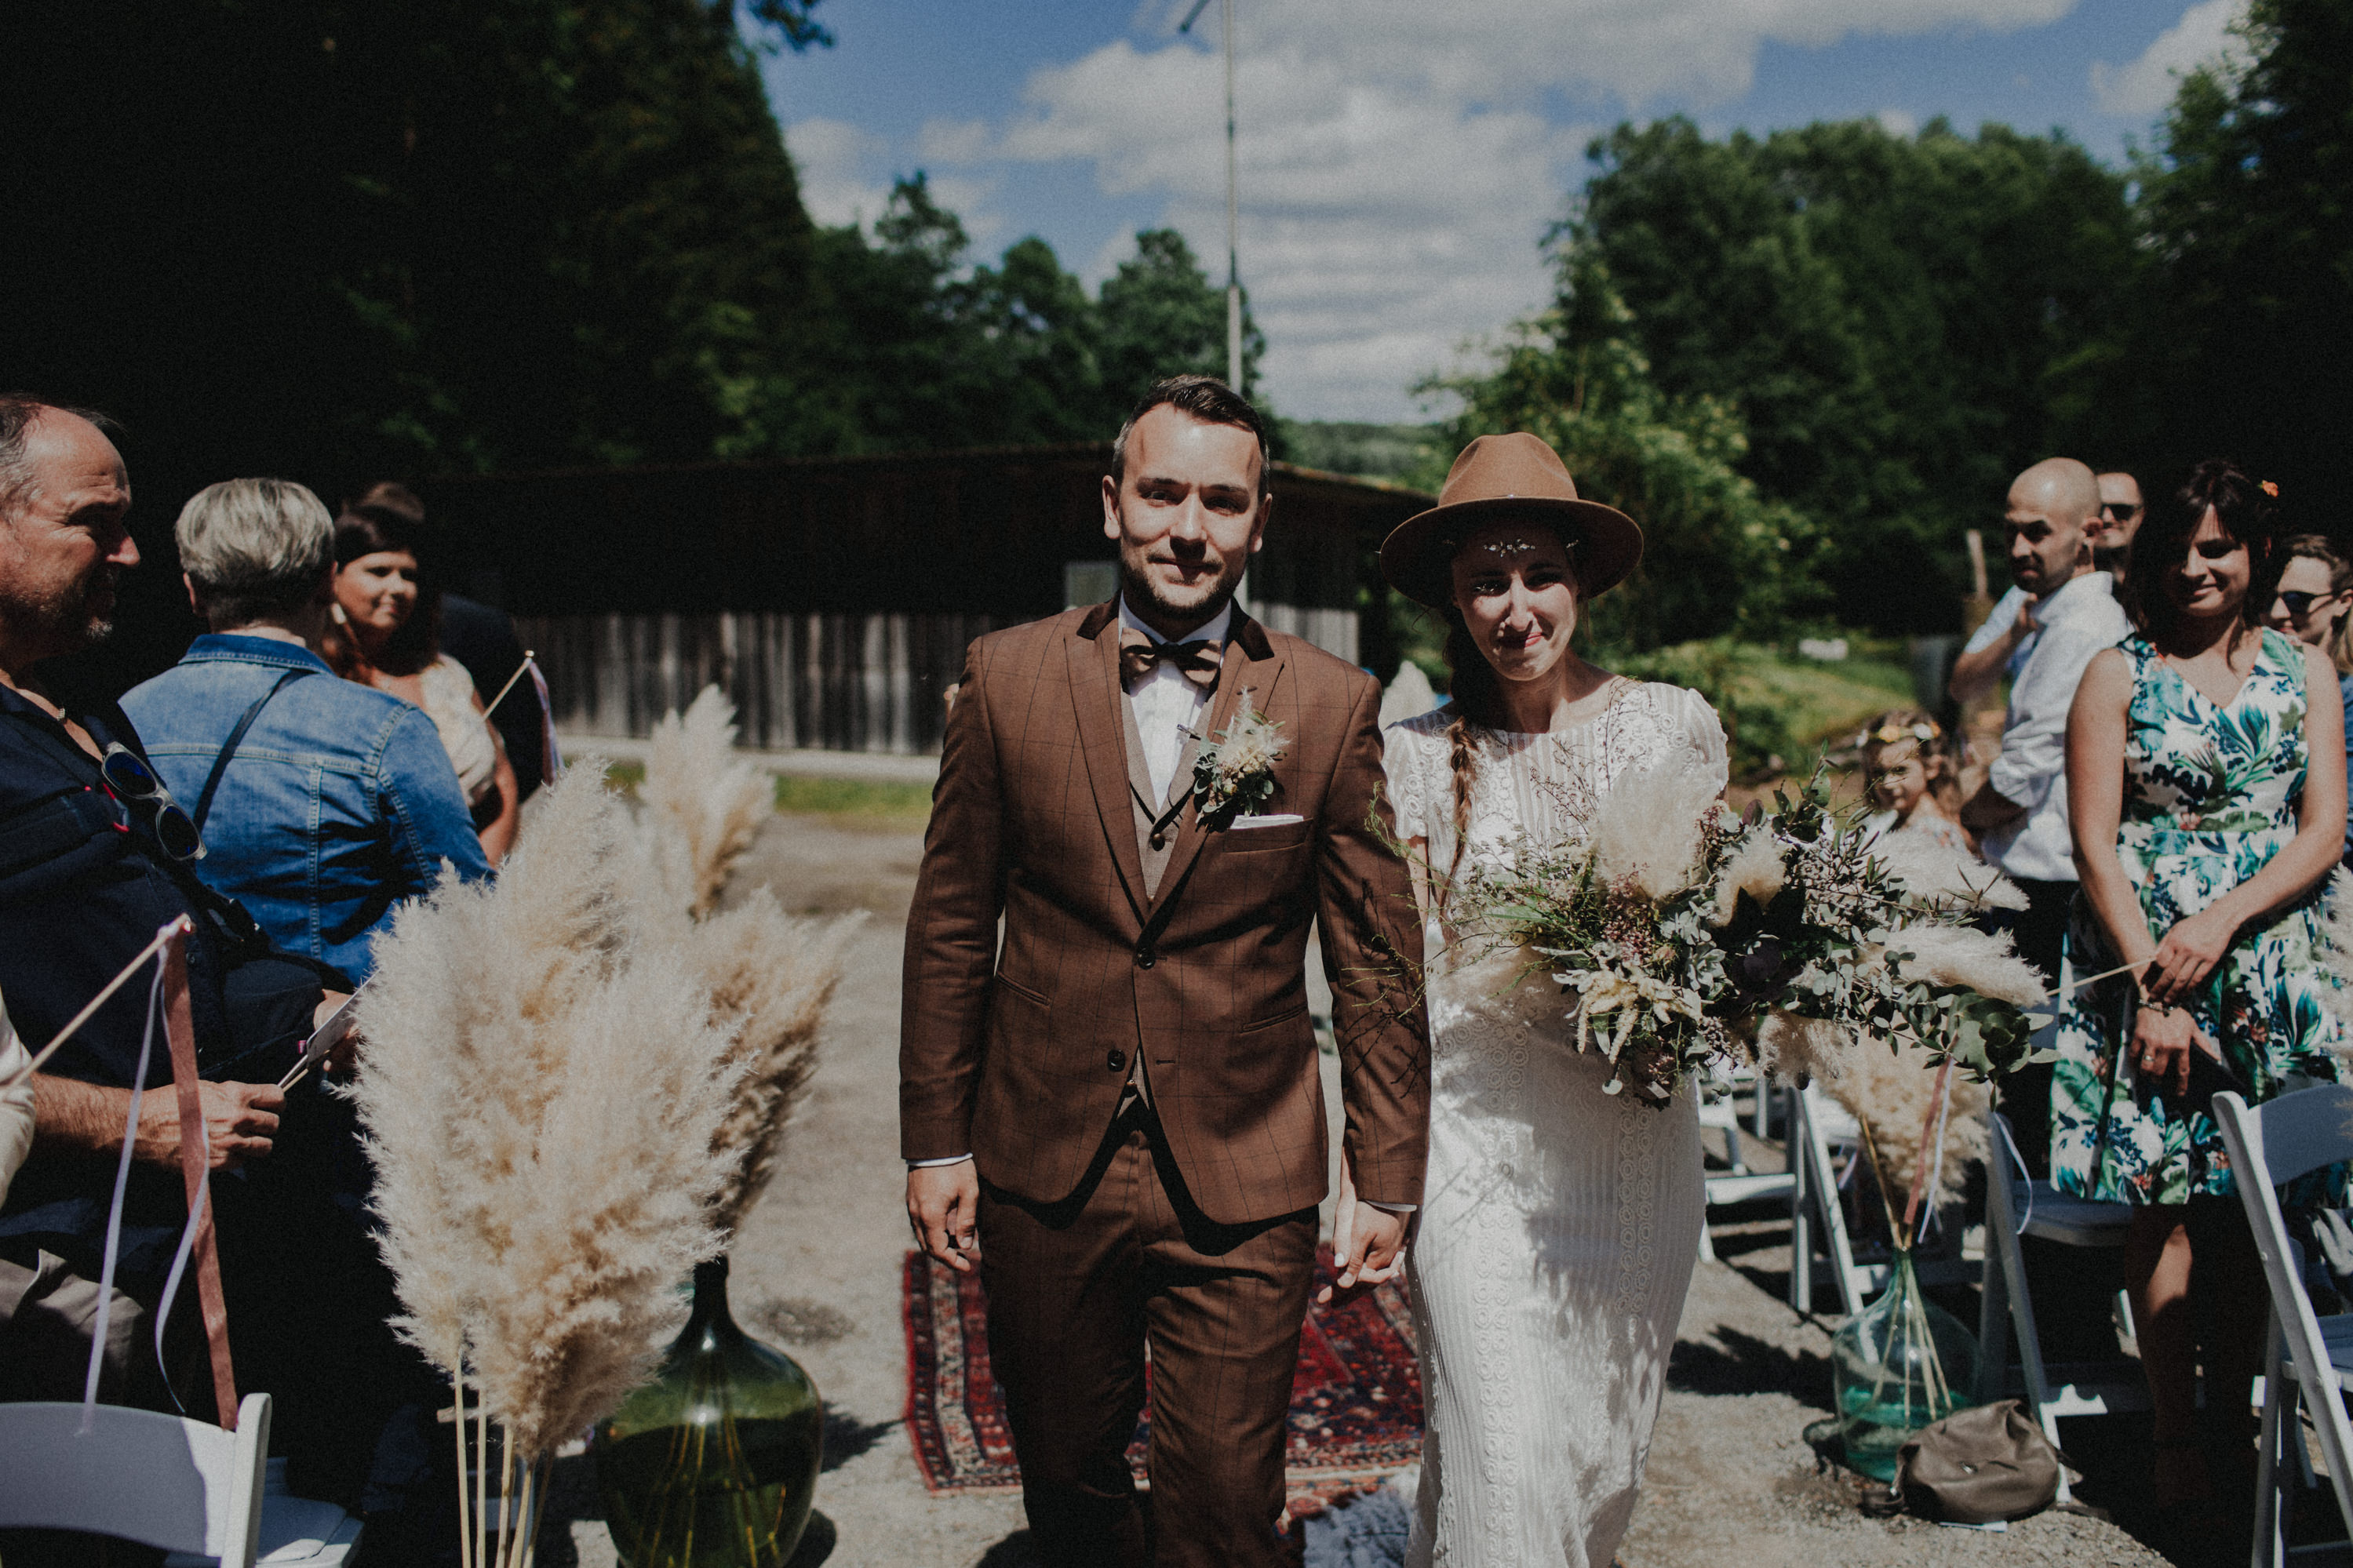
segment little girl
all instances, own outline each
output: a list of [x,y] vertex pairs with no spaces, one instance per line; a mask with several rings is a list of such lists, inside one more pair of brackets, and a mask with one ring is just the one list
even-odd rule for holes
[[1858,738],[1872,803],[1878,808],[1864,819],[1874,836],[1900,831],[1921,831],[1951,848],[1974,854],[1974,847],[1958,820],[1960,795],[1957,758],[1952,740],[1929,715],[1915,710],[1894,710],[1875,717]]

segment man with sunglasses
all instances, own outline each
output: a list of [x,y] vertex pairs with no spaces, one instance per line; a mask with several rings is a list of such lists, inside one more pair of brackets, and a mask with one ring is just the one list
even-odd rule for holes
[[[144,758],[134,730],[116,707],[71,704],[40,679],[44,662],[90,646],[108,634],[119,576],[141,559],[124,521],[132,500],[123,462],[98,416],[22,395],[0,395],[0,988],[16,1028],[38,1049],[172,920],[191,916],[190,1001],[199,1057],[218,1078],[235,1077],[241,1043],[232,1024],[221,922],[184,864],[200,852],[192,829]],[[36,1143],[0,1205],[0,1400],[79,1397],[99,1303],[108,1213],[147,1019],[149,987],[133,982],[103,1005],[35,1079]],[[100,1395],[122,1403],[164,1404],[148,1324],[185,1215],[168,1049],[154,1041],[132,1142],[133,1161],[120,1241]],[[284,1100],[265,1064],[247,1064],[259,1081],[206,1081],[199,1092],[213,1168],[226,1171],[270,1153]],[[319,993],[315,980],[295,1004],[308,1013]]]
[[2140,487],[2132,473],[2114,469],[2095,476],[2101,504],[2099,511],[2086,531],[2092,542],[2094,569],[2110,573],[2120,587],[2128,571],[2131,546],[2145,512]]

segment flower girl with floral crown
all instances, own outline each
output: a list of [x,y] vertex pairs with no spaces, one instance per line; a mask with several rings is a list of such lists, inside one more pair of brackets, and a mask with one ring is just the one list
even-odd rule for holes
[[1909,832],[1923,834],[1947,848],[1974,854],[1974,847],[1958,819],[1961,798],[1957,758],[1952,739],[1932,717],[1917,710],[1890,710],[1872,720],[1855,742],[1865,772],[1873,811],[1864,825],[1876,834]]
[[1558,456],[1533,435],[1477,439],[1455,462],[1438,507],[1402,524],[1383,545],[1382,568],[1394,587],[1449,617],[1452,702],[1389,731],[1385,763],[1398,830],[1421,872],[1431,1042],[1431,1142],[1425,1202],[1409,1262],[1429,1420],[1409,1563],[1606,1568],[1630,1521],[1704,1215],[1695,1100],[1687,1086],[1664,1099],[1609,1089],[1615,1065],[1599,1051],[1581,1051],[1557,988],[1536,976],[1514,987],[1512,957],[1479,963],[1472,940],[1445,952],[1468,911],[1449,903],[1481,865],[1586,837],[1611,785],[1635,774],[1687,785],[1662,792],[1707,802],[1725,783],[1727,750],[1715,713],[1693,691],[1610,676],[1569,647],[1585,604],[1623,579],[1640,557],[1641,532],[1622,513],[1580,499]]

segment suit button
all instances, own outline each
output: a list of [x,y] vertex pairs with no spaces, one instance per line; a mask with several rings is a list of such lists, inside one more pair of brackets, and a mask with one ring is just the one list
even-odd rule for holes
[[1123,1052],[1115,1048],[1107,1051],[1105,1058],[1106,1068],[1110,1070],[1115,1072],[1122,1070],[1126,1066],[1126,1059]]
[[1137,966],[1147,969],[1154,967],[1156,963],[1156,953],[1149,948],[1137,950],[1134,960]]

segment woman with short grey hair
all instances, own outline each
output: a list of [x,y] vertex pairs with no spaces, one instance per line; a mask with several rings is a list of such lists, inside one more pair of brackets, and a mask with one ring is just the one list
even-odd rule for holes
[[212,485],[187,502],[175,526],[175,541],[193,604],[214,630],[235,629],[260,622],[297,617],[320,597],[321,580],[333,562],[333,519],[317,496],[301,484],[276,479],[240,479]]
[[237,479],[210,486],[185,503],[174,530],[191,603],[210,626],[176,667],[124,697],[162,784],[193,820],[204,847],[193,868],[207,884],[244,903],[280,948],[332,965],[359,982],[373,969],[367,944],[399,903],[430,888],[445,858],[467,879],[490,869],[457,779],[430,717],[401,699],[339,679],[318,653],[332,598],[334,539],[332,514],[308,488],[281,479]]

